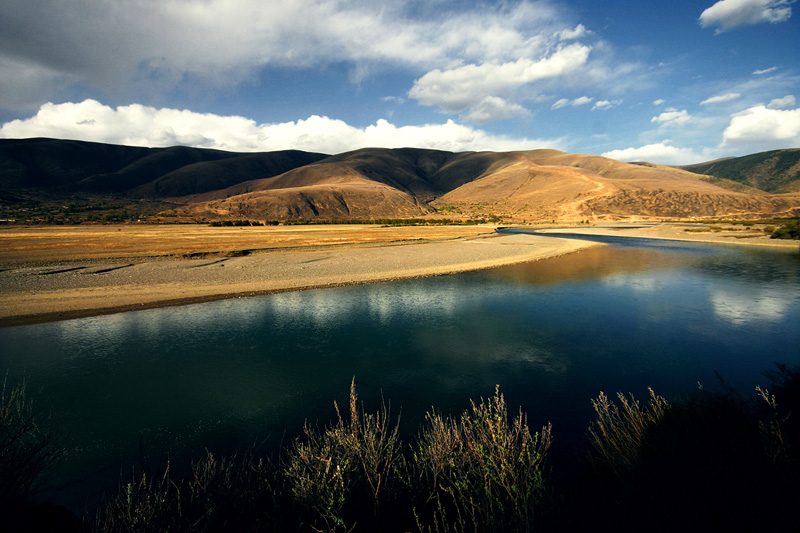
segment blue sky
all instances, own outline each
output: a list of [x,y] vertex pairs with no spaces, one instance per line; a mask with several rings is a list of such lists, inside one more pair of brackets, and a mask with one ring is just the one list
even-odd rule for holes
[[458,151],[550,148],[667,164],[689,163],[800,145],[800,34],[793,0],[560,1],[337,0],[0,0],[0,138],[45,136],[148,146],[186,145],[242,151],[292,149],[336,153],[367,146],[412,146]]

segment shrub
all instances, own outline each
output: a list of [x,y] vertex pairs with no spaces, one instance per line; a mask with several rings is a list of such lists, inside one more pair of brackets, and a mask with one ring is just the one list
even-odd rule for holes
[[594,461],[600,462],[618,476],[625,476],[637,465],[642,445],[649,429],[661,420],[670,407],[665,398],[655,394],[652,389],[648,389],[650,396],[649,405],[643,408],[633,395],[627,397],[621,393],[616,394],[621,405],[619,407],[605,395],[602,391],[596,400],[591,401],[597,417],[590,425],[589,432],[590,440],[595,452]]
[[800,239],[800,219],[796,219],[791,221],[790,221],[772,232],[771,238],[782,239]]
[[449,521],[453,520],[453,529],[460,531],[532,531],[545,494],[543,464],[550,441],[551,425],[543,427],[541,433],[530,434],[525,415],[520,411],[510,424],[504,398],[496,387],[494,398],[471,403],[471,408],[463,412],[459,419],[445,418],[440,414],[429,412],[426,417],[428,427],[420,434],[414,456],[416,467],[430,510],[416,519],[421,530],[450,530]]
[[276,497],[274,468],[272,464],[249,453],[239,457],[219,458],[208,451],[202,459],[192,464],[188,476],[172,478],[169,462],[162,474],[148,476],[146,472],[134,476],[132,481],[122,485],[117,495],[110,499],[96,514],[94,530],[98,532],[155,532],[250,531],[263,530],[275,521]]
[[348,520],[349,515],[364,515],[363,505],[371,505],[373,518],[378,518],[383,502],[391,500],[390,494],[401,490],[399,482],[405,468],[398,432],[399,421],[392,424],[389,408],[384,405],[376,414],[368,414],[358,407],[354,379],[350,391],[349,420],[344,420],[335,402],[338,420],[334,425],[320,431],[306,424],[303,436],[297,439],[289,451],[286,462],[285,473],[293,497],[305,513],[311,527],[318,531],[349,530],[354,520]]
[[786,471],[792,471],[800,480],[800,422],[798,418],[800,411],[800,366],[791,366],[776,363],[776,369],[766,372],[765,376],[771,380],[770,388],[762,390],[759,386],[757,390],[761,402],[761,428],[766,437],[768,450],[771,456],[782,463]]
[[574,508],[583,511],[577,529],[613,527],[616,531],[734,530],[783,530],[796,520],[794,502],[798,496],[797,476],[787,469],[791,456],[790,447],[786,445],[786,416],[777,410],[778,400],[766,390],[757,388],[759,405],[726,388],[721,392],[700,391],[671,405],[651,391],[649,405],[643,408],[635,398],[619,395],[619,406],[603,395],[593,402],[597,417],[590,427],[594,469]]

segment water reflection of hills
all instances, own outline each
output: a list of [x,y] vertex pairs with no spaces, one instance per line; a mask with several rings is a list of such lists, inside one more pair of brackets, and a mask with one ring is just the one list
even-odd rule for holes
[[533,263],[527,263],[496,268],[486,272],[492,278],[520,284],[558,284],[566,282],[600,279],[625,273],[671,269],[699,262],[702,258],[687,254],[677,254],[652,248],[644,249],[635,248],[625,249],[609,246],[598,246],[572,254]]

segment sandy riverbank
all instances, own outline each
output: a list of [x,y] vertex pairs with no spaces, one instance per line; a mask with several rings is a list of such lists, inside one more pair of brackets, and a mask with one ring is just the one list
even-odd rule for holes
[[[499,234],[487,226],[382,228],[375,226],[317,226],[240,228],[211,228],[203,226],[99,226],[91,227],[61,227],[1,228],[0,242],[0,327],[262,294],[445,274],[538,260],[568,254],[599,244],[583,241],[525,234]],[[798,249],[798,242],[770,240],[758,227],[750,230],[735,227],[705,231],[702,226],[662,224],[654,225],[623,225],[569,228],[570,233],[638,237]]]
[[487,227],[455,228],[384,228],[358,227],[263,229],[240,233],[229,229],[227,234],[200,228],[180,228],[172,249],[161,230],[146,230],[160,235],[160,245],[154,237],[130,234],[130,239],[113,229],[60,234],[36,228],[26,237],[15,241],[6,233],[6,245],[0,255],[0,327],[269,293],[375,282],[459,272],[536,260],[567,254],[597,244],[532,235],[499,235]]

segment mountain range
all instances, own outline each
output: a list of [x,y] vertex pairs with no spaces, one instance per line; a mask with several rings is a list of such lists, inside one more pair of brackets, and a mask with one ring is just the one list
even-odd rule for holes
[[0,217],[25,218],[35,205],[56,211],[68,205],[124,205],[144,216],[158,215],[183,220],[248,219],[257,220],[411,218],[419,217],[478,218],[496,217],[507,221],[594,220],[800,216],[800,149],[780,150],[674,168],[646,163],[625,163],[604,157],[543,150],[504,152],[455,152],[410,148],[393,149],[369,148],[333,155],[290,150],[260,153],[239,153],[187,147],[145,148],[66,140],[40,139],[0,139]]

